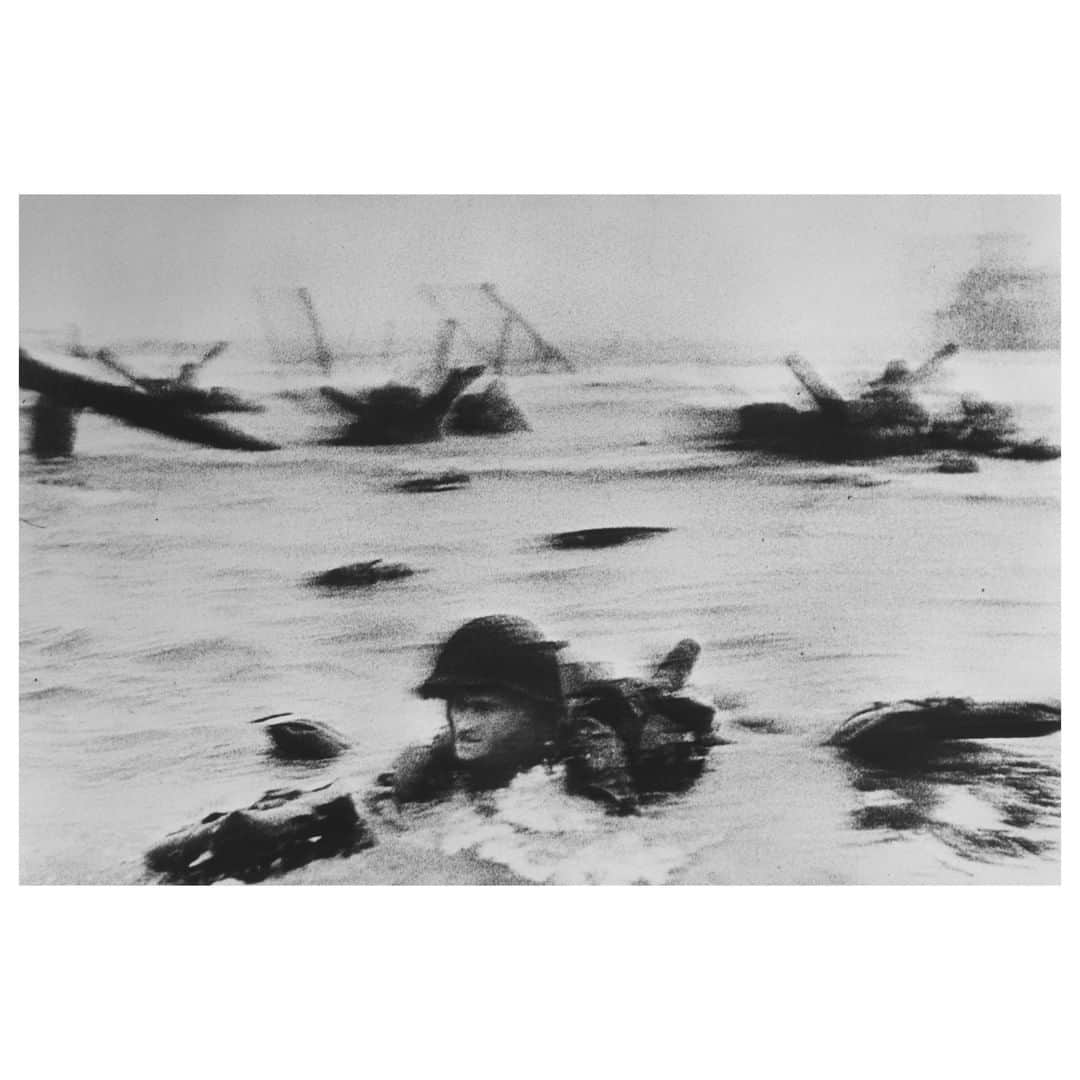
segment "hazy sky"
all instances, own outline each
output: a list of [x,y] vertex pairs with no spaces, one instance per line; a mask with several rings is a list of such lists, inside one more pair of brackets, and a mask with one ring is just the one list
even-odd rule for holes
[[763,344],[785,341],[919,337],[928,312],[945,301],[958,275],[970,264],[980,232],[1019,233],[1034,264],[1058,266],[1060,221],[1057,197],[993,196],[655,196],[24,196],[21,200],[20,254],[21,322],[25,330],[79,325],[86,342],[141,336],[232,337],[259,332],[253,290],[309,286],[332,334],[377,338],[391,319],[406,327],[426,310],[415,294],[422,282],[460,283],[490,280],[555,341],[615,334]]

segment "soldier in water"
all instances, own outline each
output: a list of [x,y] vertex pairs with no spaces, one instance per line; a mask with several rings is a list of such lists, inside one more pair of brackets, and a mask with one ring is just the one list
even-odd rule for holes
[[[520,773],[543,767],[560,769],[569,793],[597,801],[614,813],[629,814],[654,793],[686,790],[702,775],[710,747],[726,741],[713,735],[714,708],[685,693],[685,684],[701,650],[690,638],[678,643],[645,679],[599,677],[561,657],[562,643],[551,641],[526,619],[494,614],[466,622],[446,640],[418,694],[445,702],[446,726],[429,744],[406,749],[367,797],[371,811],[388,799],[400,804],[437,800],[455,791],[484,792],[508,786]],[[209,814],[196,825],[173,833],[146,853],[147,867],[167,880],[201,885],[227,877],[253,882],[325,858],[369,848],[378,841],[358,811],[352,794],[331,783],[308,790],[274,789],[243,809]],[[966,699],[924,699],[877,705],[850,716],[825,743],[869,766],[869,773],[857,766],[861,784],[891,768],[911,787],[926,804],[932,795],[925,779],[914,782],[922,761],[936,768],[926,749],[944,741],[1039,736],[1060,730],[1060,705],[1030,702],[976,702]],[[275,742],[293,758],[332,758],[348,744],[329,742],[325,726],[295,719],[276,725]],[[968,782],[981,784],[978,758]]]
[[549,641],[529,621],[504,614],[477,618],[460,627],[442,646],[430,675],[416,690],[422,697],[445,700],[447,726],[430,745],[408,748],[379,782],[400,803],[434,799],[460,786],[468,790],[489,790],[507,785],[516,775],[539,765],[565,764],[568,789],[602,802],[616,813],[632,813],[645,793],[687,788],[701,773],[712,738],[713,709],[680,692],[700,651],[695,641],[681,641],[647,679],[584,679],[578,666],[560,662],[561,643]]
[[[445,701],[446,727],[430,744],[406,749],[367,797],[370,809],[387,797],[401,804],[434,800],[458,790],[481,792],[505,787],[519,774],[540,766],[563,766],[568,790],[603,803],[614,813],[632,813],[648,792],[684,790],[701,774],[712,738],[713,709],[680,692],[700,650],[694,641],[681,641],[646,679],[585,679],[582,667],[559,660],[562,644],[548,640],[527,620],[505,614],[474,619],[457,629],[442,646],[429,677],[416,689],[420,696]],[[146,854],[147,867],[171,881],[200,884],[230,876],[248,882],[322,858],[370,847],[376,840],[360,817],[351,794],[325,784],[312,790],[274,789],[243,810],[208,815],[196,825],[169,835]],[[300,719],[269,726],[276,745],[294,757],[317,759],[332,757],[342,749],[324,726]]]

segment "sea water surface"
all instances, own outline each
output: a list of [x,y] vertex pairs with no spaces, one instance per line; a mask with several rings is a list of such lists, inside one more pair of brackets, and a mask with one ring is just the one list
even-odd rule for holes
[[[731,743],[712,750],[708,770],[692,791],[655,802],[637,818],[615,818],[562,792],[558,770],[527,773],[504,792],[379,815],[376,849],[294,870],[278,883],[1057,883],[1060,875],[1060,739],[994,741],[889,771],[851,761],[820,742],[847,715],[875,701],[939,695],[1042,700],[1060,697],[1060,462],[983,461],[977,474],[941,475],[924,459],[829,467],[704,448],[685,439],[688,411],[755,400],[799,400],[783,367],[701,362],[599,366],[572,374],[514,377],[508,385],[534,430],[491,439],[452,437],[428,446],[365,449],[308,444],[333,424],[302,395],[281,398],[282,378],[255,355],[214,378],[267,403],[267,412],[230,418],[232,424],[287,443],[279,452],[246,455],[193,448],[84,414],[73,461],[46,465],[20,456],[20,864],[23,883],[136,883],[148,881],[141,854],[165,834],[214,811],[248,804],[269,787],[332,781],[361,794],[404,744],[430,737],[443,722],[439,705],[414,697],[437,643],[465,619],[503,610],[528,616],[577,655],[634,675],[686,635],[702,643],[694,689],[718,702],[718,729]],[[1059,441],[1058,354],[960,354],[929,393],[939,405],[964,389],[1014,405],[1025,434]],[[348,735],[354,749],[325,766],[285,764],[267,755],[257,717],[285,711],[330,723]],[[374,557],[409,564],[417,575],[365,589],[327,593],[307,586],[310,574]],[[550,532],[610,525],[665,526],[672,532],[610,550],[553,550],[541,542]],[[473,481],[458,491],[406,495],[393,487],[402,478],[451,469],[468,471]]]

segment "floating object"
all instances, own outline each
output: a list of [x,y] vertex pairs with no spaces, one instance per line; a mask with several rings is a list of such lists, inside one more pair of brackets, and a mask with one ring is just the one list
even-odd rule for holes
[[547,539],[550,546],[561,549],[584,548],[600,548],[616,546],[631,542],[647,539],[653,536],[671,532],[672,528],[662,527],[607,527],[552,534]]
[[977,460],[969,455],[949,453],[942,456],[937,467],[937,472],[948,474],[964,474],[975,473],[979,471],[979,466]]
[[435,475],[418,477],[402,481],[395,485],[397,490],[407,492],[439,492],[458,489],[470,485],[470,477],[467,473],[451,471]]
[[850,716],[825,743],[859,752],[887,751],[941,741],[993,738],[1021,738],[1042,736],[1061,730],[1060,705],[1026,702],[996,702],[978,703],[968,698],[930,698],[878,704]]
[[273,752],[280,757],[299,760],[324,760],[336,757],[349,748],[349,743],[341,734],[323,723],[303,719],[276,720],[279,717],[289,717],[290,713],[282,713],[257,719],[251,723],[265,723],[273,719],[278,721],[274,723],[267,723],[265,730],[273,745]]
[[[130,425],[180,440],[214,448],[250,451],[265,451],[278,449],[277,445],[247,435],[228,426],[184,410],[167,400],[134,388],[115,385],[60,370],[35,359],[24,350],[19,349],[19,386],[43,395],[57,406],[74,412],[87,408]],[[73,447],[74,435],[72,431],[69,441]],[[39,437],[32,435],[32,447]]]
[[205,885],[224,878],[234,878],[250,884],[304,865],[316,859],[349,854],[373,846],[376,841],[357,811],[351,795],[334,793],[326,786],[312,791],[273,789],[245,809],[210,814],[195,826],[172,833],[145,854],[145,863],[150,870],[163,875],[163,883]]
[[370,586],[380,582],[401,579],[412,575],[416,572],[406,565],[399,563],[385,563],[380,558],[366,562],[360,562],[335,568],[310,577],[309,582],[312,586],[337,588]]

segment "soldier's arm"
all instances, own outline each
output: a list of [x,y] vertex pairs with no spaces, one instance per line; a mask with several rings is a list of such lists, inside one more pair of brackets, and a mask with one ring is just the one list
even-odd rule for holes
[[428,745],[409,747],[398,755],[389,771],[380,775],[378,782],[385,792],[399,802],[416,802],[435,798],[452,788],[454,777],[454,760],[449,736],[440,736]]

